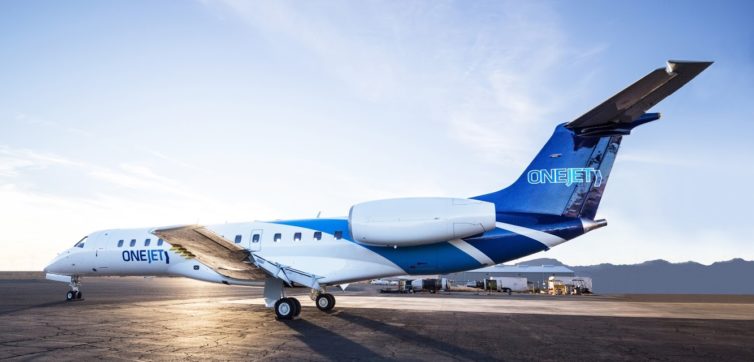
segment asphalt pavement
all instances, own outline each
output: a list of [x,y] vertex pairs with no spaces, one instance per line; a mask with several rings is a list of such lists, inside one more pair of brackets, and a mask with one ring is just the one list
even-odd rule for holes
[[272,311],[259,305],[262,289],[209,284],[177,278],[128,278],[84,279],[82,301],[64,302],[65,284],[40,280],[0,279],[0,359],[87,360],[94,359],[123,360],[385,360],[595,360],[752,360],[754,354],[754,296],[613,296],[569,297],[486,295],[470,293],[395,295],[380,295],[372,285],[354,285],[345,292],[332,292],[339,300],[333,312],[323,313],[316,309],[304,290],[296,293],[303,306],[301,319],[277,322]]

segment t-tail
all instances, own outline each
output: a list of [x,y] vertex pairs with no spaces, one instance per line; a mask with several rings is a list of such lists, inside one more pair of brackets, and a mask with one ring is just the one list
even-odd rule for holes
[[560,216],[570,218],[580,218],[584,223],[584,232],[607,224],[604,220],[594,220],[623,136],[627,135],[636,127],[660,118],[660,113],[645,113],[653,106],[680,88],[709,66],[713,62],[668,61],[667,67],[656,69],[635,83],[575,120],[557,126],[552,136],[519,178],[510,186],[501,190],[474,198],[494,203],[499,221],[503,221],[512,215],[529,214]]

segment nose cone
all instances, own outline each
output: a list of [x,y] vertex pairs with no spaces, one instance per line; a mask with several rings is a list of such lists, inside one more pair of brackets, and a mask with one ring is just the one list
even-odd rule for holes
[[55,264],[58,264],[58,260],[56,259],[55,259],[49,263],[43,270],[46,273],[59,273],[59,267]]
[[46,273],[65,273],[69,271],[66,269],[67,263],[65,262],[68,257],[68,253],[64,252],[59,255],[52,260],[43,270]]

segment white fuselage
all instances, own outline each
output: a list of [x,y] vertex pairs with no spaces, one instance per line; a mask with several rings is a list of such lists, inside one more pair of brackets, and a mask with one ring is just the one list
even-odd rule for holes
[[[302,227],[263,222],[248,222],[205,226],[213,232],[268,260],[324,277],[319,283],[330,285],[380,277],[405,274],[403,270],[389,260],[372,251],[341,237],[336,237],[337,233],[327,233]],[[190,254],[173,247],[167,242],[161,240],[151,232],[154,228],[106,230],[92,233],[81,243],[60,253],[44,270],[49,273],[65,275],[92,276],[182,276],[204,281],[231,284],[248,285],[257,283],[225,277],[193,258]],[[349,231],[342,230],[343,235]]]

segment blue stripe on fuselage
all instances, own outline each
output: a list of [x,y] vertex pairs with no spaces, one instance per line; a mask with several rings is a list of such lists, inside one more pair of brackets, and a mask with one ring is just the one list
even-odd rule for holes
[[[566,217],[558,215],[547,215],[527,213],[513,213],[497,212],[496,221],[529,228],[555,235],[567,240],[572,239],[583,234],[583,229],[581,220],[577,218]],[[486,238],[488,234],[483,235]]]
[[395,248],[366,245],[354,242],[349,230],[348,221],[344,219],[306,219],[302,220],[276,221],[272,223],[306,228],[333,234],[337,231],[342,231],[344,239],[377,253],[397,265],[408,274],[433,274],[472,269],[482,266],[475,259],[449,243],[445,242],[427,245]]
[[[364,245],[353,241],[346,219],[303,219],[305,220],[273,221],[277,224],[301,227],[332,234],[336,231],[342,231],[344,239],[370,250],[384,257],[397,265],[408,274],[428,274],[447,273],[478,268],[481,264],[466,253],[447,242],[418,246],[394,248]],[[465,239],[468,243],[480,250],[496,263],[500,263],[512,260],[547,249],[545,245],[533,239],[505,230],[495,229],[477,238]]]
[[466,239],[467,242],[478,249],[489,257],[497,264],[517,259],[540,251],[547,250],[547,246],[536,240],[506,230],[498,229],[494,229],[477,238]]
[[[534,239],[506,230],[496,228],[478,237],[466,239],[466,241],[487,255],[497,264],[510,261],[548,249],[546,245]],[[551,234],[569,240],[584,234],[581,220],[577,218],[570,218],[557,215],[548,215],[517,213],[498,213],[496,218],[498,222],[503,222]]]

